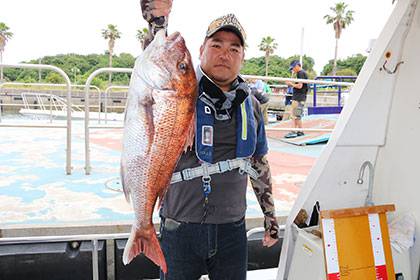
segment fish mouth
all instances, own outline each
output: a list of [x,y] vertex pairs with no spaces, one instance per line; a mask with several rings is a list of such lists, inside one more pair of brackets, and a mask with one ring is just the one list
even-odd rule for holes
[[170,41],[176,41],[180,36],[181,38],[181,36],[180,32],[175,32],[173,33],[167,37],[167,40]]

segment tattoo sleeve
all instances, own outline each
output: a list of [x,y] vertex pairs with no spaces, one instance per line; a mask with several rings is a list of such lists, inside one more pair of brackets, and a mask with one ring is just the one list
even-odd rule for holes
[[154,36],[159,30],[164,29],[166,30],[168,25],[168,18],[163,16],[159,17],[154,17],[152,13],[152,11],[154,8],[154,1],[152,0],[140,0],[140,2],[142,13],[143,18],[148,22],[148,32],[145,39],[144,40],[144,44],[143,49],[145,49],[150,43],[153,40]]
[[279,227],[277,221],[275,217],[275,209],[273,197],[272,192],[272,181],[271,174],[267,158],[263,156],[264,157],[252,158],[251,162],[254,169],[259,172],[260,176],[256,179],[251,179],[251,183],[256,196],[261,208],[264,215],[264,226],[265,230],[269,233],[272,238],[278,238]]

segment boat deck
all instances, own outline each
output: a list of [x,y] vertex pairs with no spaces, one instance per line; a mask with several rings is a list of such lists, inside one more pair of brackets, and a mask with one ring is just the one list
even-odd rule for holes
[[[0,127],[0,229],[9,229],[25,227],[65,226],[109,224],[131,224],[133,217],[132,209],[119,189],[119,169],[122,129],[90,129],[92,175],[84,175],[84,127],[82,121],[73,121],[72,152],[72,175],[65,175],[65,150],[66,134],[65,129],[43,128],[16,128]],[[300,188],[313,164],[325,145],[315,145],[301,147],[281,142],[279,139],[269,138],[270,151],[268,158],[271,165],[277,216],[286,216],[289,212]],[[256,218],[263,216],[251,187],[248,187],[246,218]],[[19,118],[3,116],[2,123],[11,123],[28,122]],[[30,120],[34,123],[45,123],[49,120]],[[154,221],[159,221],[155,212]],[[55,123],[65,124],[59,121],[55,120]],[[272,123],[268,127],[277,125]]]

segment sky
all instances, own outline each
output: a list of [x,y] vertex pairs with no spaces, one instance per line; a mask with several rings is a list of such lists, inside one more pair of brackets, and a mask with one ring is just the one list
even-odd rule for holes
[[[115,53],[125,52],[137,56],[142,52],[136,37],[136,30],[148,26],[141,16],[139,0],[73,0],[69,1],[55,0],[0,0],[0,22],[4,22],[15,35],[7,44],[3,57],[3,63],[16,63],[51,55],[73,53],[81,54],[102,53],[107,49],[107,42],[102,38],[101,30],[114,23],[123,36],[116,42]],[[285,57],[300,54],[302,33],[303,33],[303,53],[315,59],[315,70],[319,73],[334,55],[335,41],[333,27],[325,24],[324,15],[331,14],[330,8],[341,0],[213,0],[209,1],[191,0],[174,0],[169,22],[169,33],[179,31],[184,37],[194,60],[198,64],[199,49],[208,25],[213,19],[228,13],[235,13],[247,33],[247,42],[246,59],[263,56],[263,52],[259,51],[258,47],[263,37],[272,36],[279,45],[273,54]],[[354,22],[345,29],[339,42],[338,58],[344,58],[359,53],[367,55],[366,50],[369,45],[369,41],[378,37],[394,7],[391,0],[346,0],[349,9],[354,10]]]

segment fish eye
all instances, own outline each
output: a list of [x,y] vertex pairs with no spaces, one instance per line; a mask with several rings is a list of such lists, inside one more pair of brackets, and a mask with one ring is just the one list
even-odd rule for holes
[[187,64],[183,62],[182,62],[178,65],[178,69],[184,72],[187,70]]

